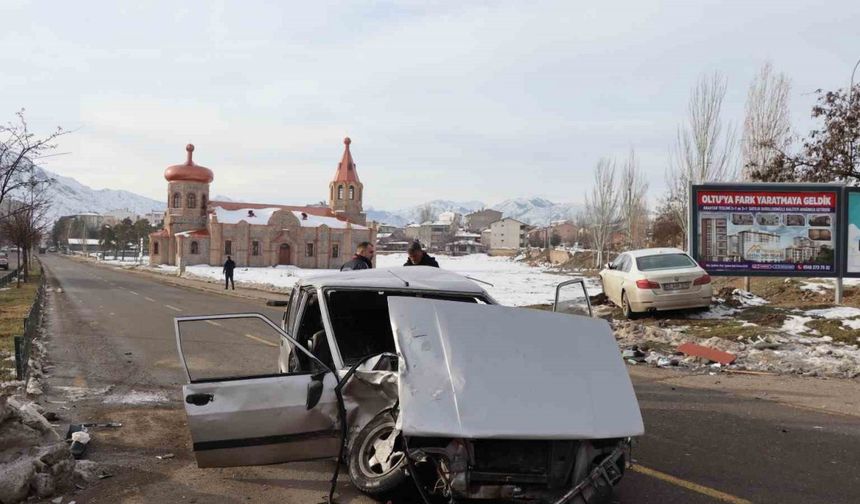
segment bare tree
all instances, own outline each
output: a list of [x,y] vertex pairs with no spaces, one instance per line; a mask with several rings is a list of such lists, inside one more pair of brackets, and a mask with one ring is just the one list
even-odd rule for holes
[[605,158],[598,161],[594,171],[594,181],[591,193],[586,195],[586,219],[592,231],[591,239],[596,252],[596,268],[603,264],[603,254],[617,226],[619,210],[619,197],[616,189],[615,176],[616,167],[614,161]]
[[47,190],[53,180],[38,173],[31,169],[28,176],[20,187],[15,200],[7,200],[2,206],[5,210],[5,217],[0,222],[0,226],[7,237],[13,241],[17,249],[18,261],[23,273],[18,275],[18,287],[21,281],[28,281],[33,248],[38,246],[42,238],[47,232],[49,226],[47,216],[50,205]]
[[435,220],[436,216],[431,205],[428,203],[421,207],[418,211],[418,223],[422,224],[426,222],[431,222]]
[[648,188],[648,183],[644,176],[639,169],[638,162],[636,158],[635,151],[631,148],[629,155],[622,168],[618,189],[621,224],[625,235],[625,246],[630,247],[637,247],[642,244],[643,232],[643,216],[647,216],[647,208],[646,195]]
[[745,116],[741,141],[742,165],[742,179],[747,180],[776,181],[788,181],[794,179],[792,171],[772,169],[780,157],[788,148],[791,138],[791,130],[789,106],[790,81],[783,73],[775,74],[770,63],[765,63],[751,84],[748,93],[745,109]]
[[[42,138],[38,138],[30,131],[22,109],[16,113],[17,122],[10,122],[5,125],[0,125],[0,205],[10,196],[15,197],[16,192],[28,190],[27,185],[35,168],[34,163],[48,156],[56,147],[55,140],[67,132],[59,127],[52,133]],[[8,205],[6,208],[12,211],[22,210],[26,206],[14,205]]]
[[721,115],[726,89],[725,77],[716,72],[711,75],[702,76],[692,91],[688,104],[688,116],[686,121],[679,126],[667,176],[667,184],[669,188],[669,206],[678,224],[686,235],[688,231],[689,189],[690,184],[732,180],[738,175],[735,157],[735,133],[731,126],[724,126]]

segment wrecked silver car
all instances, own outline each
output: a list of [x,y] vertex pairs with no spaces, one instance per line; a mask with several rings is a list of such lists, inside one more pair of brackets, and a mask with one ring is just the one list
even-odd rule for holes
[[[561,503],[599,502],[618,483],[628,462],[631,438],[644,432],[638,404],[608,322],[593,317],[583,281],[566,281],[557,291],[554,312],[500,306],[474,281],[447,271],[425,267],[357,271],[303,280],[294,289],[280,329],[260,313],[176,318],[175,326],[180,355],[190,382],[182,390],[198,467],[253,465],[326,458],[342,460],[354,485],[365,493],[385,499],[415,491],[422,501],[476,499]],[[221,329],[224,337],[262,339],[243,328],[225,330],[226,322],[263,324],[277,333],[279,352],[277,368],[270,373],[240,376],[240,371],[223,370],[231,377],[194,376],[195,360],[186,356],[189,345],[214,346],[211,330]],[[209,323],[208,331],[186,331],[184,326],[198,322]]]

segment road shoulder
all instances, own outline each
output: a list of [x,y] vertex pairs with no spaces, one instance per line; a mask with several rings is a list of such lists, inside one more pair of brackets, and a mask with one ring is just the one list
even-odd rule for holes
[[635,382],[657,382],[672,386],[700,389],[716,390],[740,396],[770,401],[802,409],[855,417],[860,417],[860,380],[852,379],[819,378],[788,375],[743,375],[726,373],[708,374],[691,374],[674,370],[637,366],[628,366],[628,371]]

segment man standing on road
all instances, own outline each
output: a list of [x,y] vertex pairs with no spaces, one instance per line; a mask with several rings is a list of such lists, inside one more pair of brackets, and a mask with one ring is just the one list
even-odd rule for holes
[[423,251],[420,243],[416,240],[411,244],[407,250],[408,259],[404,265],[405,266],[429,266],[439,268],[439,265],[435,258]]
[[355,254],[351,260],[343,264],[339,271],[345,271],[369,269],[373,268],[372,260],[375,252],[374,245],[368,242],[360,242],[357,247]]
[[228,285],[232,285],[232,289],[235,290],[235,286],[233,278],[234,276],[235,262],[230,258],[232,257],[228,255],[225,263],[224,264],[222,273],[225,275],[225,290],[228,290]]

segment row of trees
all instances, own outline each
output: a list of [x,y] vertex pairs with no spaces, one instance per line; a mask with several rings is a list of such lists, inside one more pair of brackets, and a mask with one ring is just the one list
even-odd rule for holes
[[[791,182],[841,182],[860,185],[860,86],[832,91],[816,90],[817,100],[810,114],[819,124],[804,137],[793,132],[789,110],[791,82],[785,74],[775,72],[770,64],[765,63],[749,85],[740,135],[734,125],[724,117],[723,108],[727,87],[726,78],[717,72],[701,77],[693,88],[688,99],[686,117],[679,126],[671,146],[666,176],[666,193],[658,199],[655,212],[648,212],[646,198],[647,185],[632,151],[618,174],[614,159],[600,159],[594,169],[594,186],[586,196],[586,210],[580,217],[591,232],[592,245],[596,252],[596,265],[602,264],[604,252],[613,244],[626,248],[642,246],[686,246],[690,184],[733,181]],[[647,240],[637,239],[635,229],[647,226]],[[641,221],[647,215],[647,224]]]
[[16,120],[0,126],[0,233],[4,242],[16,247],[18,263],[22,268],[22,274],[18,275],[18,285],[29,278],[32,250],[38,246],[47,229],[49,205],[48,190],[53,181],[37,168],[36,163],[52,155],[57,146],[56,140],[67,132],[59,128],[45,137],[39,137],[31,132],[22,110],[16,114]]

